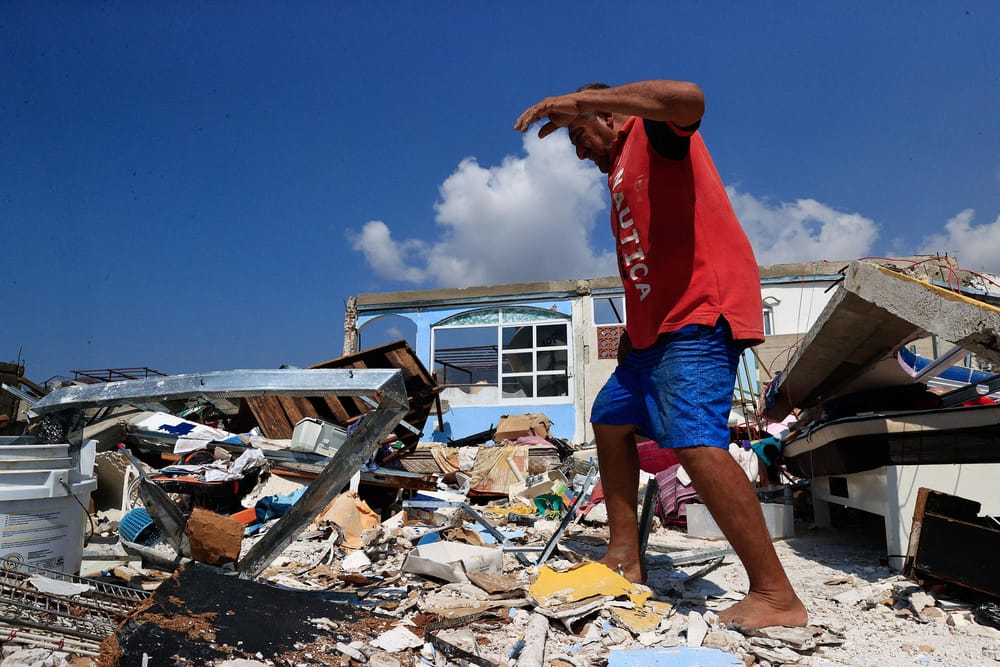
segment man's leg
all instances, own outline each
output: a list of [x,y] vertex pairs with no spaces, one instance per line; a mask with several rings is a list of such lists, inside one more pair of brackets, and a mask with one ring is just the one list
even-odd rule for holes
[[610,535],[607,553],[601,562],[613,570],[619,570],[632,583],[642,583],[644,579],[641,554],[638,549],[638,528],[637,505],[639,470],[639,459],[634,437],[635,427],[593,424],[597,445],[598,461],[608,518]]
[[713,447],[697,446],[674,449],[679,461],[691,478],[695,489],[744,565],[749,578],[750,590],[743,600],[722,611],[719,616],[723,623],[754,627],[762,627],[775,625],[804,626],[809,621],[806,609],[795,593],[776,554],[756,495],[745,474],[726,449]]

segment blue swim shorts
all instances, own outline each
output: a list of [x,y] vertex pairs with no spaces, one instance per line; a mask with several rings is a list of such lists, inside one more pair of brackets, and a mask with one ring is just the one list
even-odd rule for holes
[[727,448],[730,441],[728,420],[731,409],[737,369],[743,347],[734,342],[727,323],[721,318],[716,326],[690,325],[659,337],[653,346],[631,352],[616,369],[596,398],[591,413],[591,424],[634,425],[640,433],[656,441],[661,448],[677,448],[703,445]]

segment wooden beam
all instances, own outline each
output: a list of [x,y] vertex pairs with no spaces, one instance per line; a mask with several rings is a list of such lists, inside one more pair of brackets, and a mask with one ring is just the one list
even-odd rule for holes
[[276,439],[290,439],[292,435],[292,428],[285,413],[280,404],[274,396],[264,396],[262,397],[246,397],[246,401],[265,437]]

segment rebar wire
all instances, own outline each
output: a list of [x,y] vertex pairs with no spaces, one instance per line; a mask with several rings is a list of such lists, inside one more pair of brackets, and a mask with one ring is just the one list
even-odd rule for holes
[[[142,602],[150,596],[148,592],[84,578],[6,558],[0,557],[0,625],[11,640],[47,648],[51,644],[75,651],[99,651],[100,643],[115,632],[118,624]],[[43,593],[33,586],[30,579],[37,576],[52,580],[88,585],[90,589],[76,595],[62,596]]]

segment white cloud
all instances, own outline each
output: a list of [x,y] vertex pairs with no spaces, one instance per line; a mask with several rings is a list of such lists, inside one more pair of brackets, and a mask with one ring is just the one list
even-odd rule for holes
[[423,282],[426,273],[412,262],[420,260],[426,251],[426,244],[418,240],[408,240],[401,242],[394,241],[385,222],[373,220],[366,223],[360,234],[349,233],[353,249],[363,253],[368,264],[375,272],[384,277],[393,277],[412,282]]
[[737,215],[752,243],[758,262],[763,265],[800,262],[824,259],[850,259],[868,255],[879,233],[878,225],[872,220],[856,213],[845,213],[812,199],[799,199],[792,203],[783,202],[775,204],[729,187],[727,191]]
[[944,232],[925,237],[921,242],[919,252],[923,254],[946,253],[957,257],[961,268],[987,271],[995,273],[1000,272],[1000,255],[996,252],[1000,245],[1000,216],[990,224],[972,225],[975,213],[973,209],[965,209],[946,222]]
[[564,132],[541,140],[530,132],[524,136],[524,157],[507,156],[499,166],[483,167],[473,158],[465,158],[440,187],[440,199],[435,205],[436,218],[441,240],[431,243],[416,239],[394,240],[387,225],[379,220],[366,223],[360,233],[350,235],[353,249],[363,252],[370,267],[383,277],[450,287],[615,275],[617,270],[613,251],[599,252],[590,245],[590,234],[606,205],[606,188],[602,175],[589,163],[579,162]]

